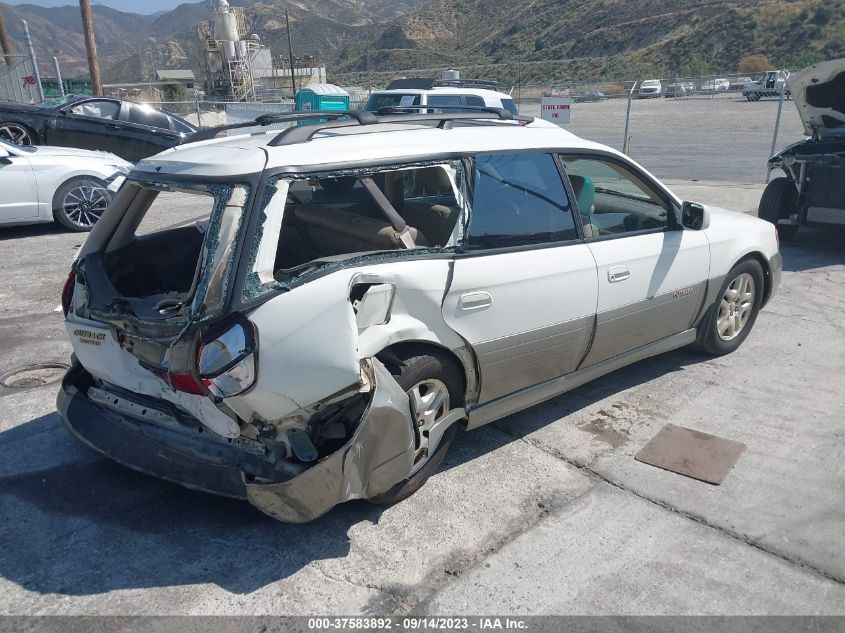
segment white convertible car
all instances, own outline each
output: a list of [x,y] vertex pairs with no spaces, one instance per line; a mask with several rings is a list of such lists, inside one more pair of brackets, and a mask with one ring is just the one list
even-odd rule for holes
[[18,225],[56,221],[72,231],[89,231],[102,214],[125,176],[133,165],[110,153],[62,147],[36,146],[20,146],[0,140],[0,225]]
[[[693,344],[716,356],[736,350],[751,331],[759,310],[778,288],[782,267],[774,225],[756,218],[680,200],[649,173],[618,152],[556,128],[532,126],[501,108],[477,113],[378,115],[367,112],[320,113],[321,123],[186,144],[139,163],[85,243],[65,285],[63,307],[75,357],[58,396],[58,409],[69,430],[83,442],[124,465],[194,488],[245,499],[278,520],[300,522],[315,518],[342,501],[358,497],[389,504],[411,495],[436,470],[457,431],[477,427],[536,404],[646,357]],[[141,229],[154,212],[175,221],[193,199],[208,209],[202,219],[162,230]],[[260,123],[296,122],[312,113],[265,117]]]

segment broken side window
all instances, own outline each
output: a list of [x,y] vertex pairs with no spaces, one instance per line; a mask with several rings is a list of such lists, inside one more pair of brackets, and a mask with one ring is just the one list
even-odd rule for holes
[[421,249],[440,249],[452,247],[461,240],[464,223],[463,164],[456,162],[434,163],[381,171],[368,169],[290,176],[282,175],[270,180],[263,194],[262,215],[251,258],[251,264],[245,286],[245,299],[253,299],[316,267],[334,264],[363,254],[417,252]]

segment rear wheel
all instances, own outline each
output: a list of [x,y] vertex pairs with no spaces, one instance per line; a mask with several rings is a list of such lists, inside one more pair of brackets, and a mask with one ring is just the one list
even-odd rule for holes
[[731,269],[718,293],[716,301],[709,310],[699,328],[697,342],[699,347],[714,355],[723,355],[735,351],[749,334],[755,322],[763,299],[764,287],[764,276],[761,264],[752,258],[740,262]]
[[410,475],[385,492],[370,498],[371,502],[381,505],[392,505],[407,498],[417,491],[438,468],[443,460],[451,443],[458,431],[458,423],[454,423],[444,431],[437,426],[451,410],[463,405],[464,382],[462,373],[455,363],[444,353],[419,354],[410,349],[396,352],[393,358],[394,362],[387,361],[388,368],[398,383],[408,394],[417,434],[414,463]]
[[33,131],[23,124],[12,122],[0,122],[0,139],[19,145],[35,145],[38,141],[37,137]]
[[55,220],[70,230],[80,232],[90,231],[110,203],[112,195],[104,181],[91,177],[72,179],[60,187],[55,193],[53,206]]
[[778,224],[778,221],[789,217],[797,212],[798,196],[796,188],[792,181],[785,177],[778,177],[769,182],[762,195],[758,210],[758,217],[775,224],[780,240],[787,241],[793,238],[799,229],[799,225]]

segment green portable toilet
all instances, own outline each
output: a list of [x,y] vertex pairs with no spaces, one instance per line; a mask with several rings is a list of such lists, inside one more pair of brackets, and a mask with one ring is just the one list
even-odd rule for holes
[[296,111],[327,110],[348,110],[350,97],[346,91],[336,85],[330,84],[312,84],[298,91],[295,96]]

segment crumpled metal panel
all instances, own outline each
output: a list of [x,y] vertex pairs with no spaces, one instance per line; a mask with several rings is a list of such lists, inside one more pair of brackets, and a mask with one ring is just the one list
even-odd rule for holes
[[345,446],[302,474],[287,482],[276,484],[246,483],[247,497],[252,504],[272,517],[285,522],[300,523],[312,520],[325,513],[338,503],[356,498],[368,498],[384,492],[406,477],[412,468],[414,453],[414,441],[413,420],[407,395],[383,365],[377,359],[372,359],[375,378],[375,385],[372,400],[354,435]]

